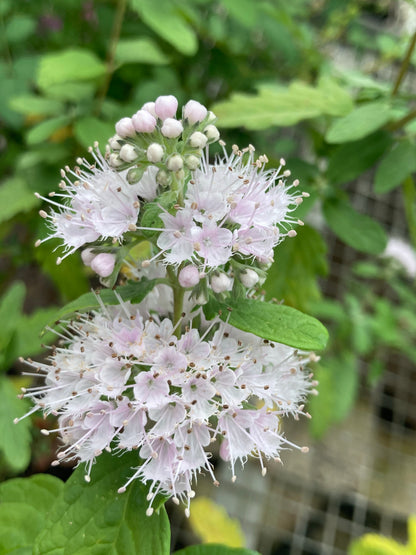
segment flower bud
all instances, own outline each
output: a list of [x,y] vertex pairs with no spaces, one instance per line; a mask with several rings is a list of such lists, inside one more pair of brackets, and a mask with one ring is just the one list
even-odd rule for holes
[[120,150],[121,146],[119,142],[120,139],[121,141],[121,137],[116,134],[112,137],[108,139],[108,145],[109,145],[111,149],[116,151]]
[[199,271],[196,267],[192,265],[188,265],[183,268],[180,272],[178,278],[179,283],[182,287],[187,288],[193,287],[199,283],[200,278]]
[[128,144],[124,144],[121,148],[119,153],[120,159],[126,162],[132,162],[138,158],[138,153],[134,147],[132,145]]
[[154,131],[156,127],[156,119],[151,113],[146,110],[142,109],[132,116],[132,120],[135,130],[139,133],[150,133]]
[[111,153],[108,160],[109,165],[114,168],[120,167],[123,163],[118,154],[114,153]]
[[175,116],[178,106],[178,102],[176,98],[171,95],[166,96],[160,96],[156,99],[155,104],[155,110],[156,114],[160,119],[164,120],[168,118],[172,118]]
[[116,256],[110,253],[100,253],[94,257],[90,264],[91,268],[101,277],[107,277],[111,275],[115,266]]
[[162,128],[161,126],[161,131],[164,136],[168,138],[176,138],[183,132],[183,127],[182,123],[178,120],[171,118],[166,118],[163,123]]
[[194,298],[195,303],[199,305],[203,305],[207,304],[208,300],[207,296],[206,295],[203,291],[200,291]]
[[86,266],[90,266],[90,265],[92,261],[96,256],[96,255],[91,248],[85,248],[81,253],[81,257],[82,261]]
[[185,158],[185,163],[187,167],[191,170],[194,170],[198,168],[200,163],[200,159],[196,156],[194,155],[190,155]]
[[207,110],[205,106],[194,100],[190,100],[184,107],[183,112],[183,117],[187,119],[190,124],[192,124],[203,121],[207,114]]
[[147,152],[147,157],[148,161],[155,163],[160,162],[162,159],[164,154],[164,150],[162,146],[157,143],[153,143],[148,147]]
[[211,111],[209,111],[208,114],[208,122],[212,122],[216,120],[217,118],[215,114]]
[[133,123],[131,118],[126,117],[121,119],[116,123],[115,128],[116,132],[121,138],[130,137],[135,137],[136,133]]
[[218,275],[214,274],[211,278],[211,286],[212,290],[216,293],[221,293],[231,289],[232,285],[232,281],[226,274],[222,273]]
[[213,125],[209,125],[205,128],[204,132],[209,142],[214,142],[218,140],[220,136],[220,134],[217,128]]
[[127,173],[126,178],[127,182],[131,185],[138,183],[142,177],[144,173],[145,169],[143,167],[137,168],[139,167],[133,167],[132,169],[131,167]]
[[192,147],[201,148],[201,149],[205,147],[208,141],[207,136],[202,133],[198,131],[196,131],[191,135],[189,140]]
[[155,102],[147,102],[142,106],[141,110],[145,110],[151,114],[154,118],[158,118],[157,117],[155,110]]
[[174,155],[170,157],[167,163],[167,168],[170,170],[175,172],[182,169],[183,167],[183,158],[178,154],[174,154]]
[[244,270],[240,273],[240,280],[243,285],[248,288],[252,288],[253,287],[258,283],[259,279],[260,279],[258,273],[253,270],[249,268]]
[[159,170],[159,171],[156,175],[156,182],[161,185],[164,186],[165,186],[169,185],[170,179],[170,177],[168,173],[164,170]]

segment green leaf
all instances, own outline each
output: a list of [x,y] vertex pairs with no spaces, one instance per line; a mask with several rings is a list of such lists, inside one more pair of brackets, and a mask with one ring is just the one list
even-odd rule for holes
[[117,287],[114,292],[112,289],[103,289],[97,294],[92,292],[83,294],[78,298],[66,305],[57,312],[55,320],[63,319],[76,312],[80,312],[89,311],[100,307],[99,298],[107,305],[119,304],[119,301],[115,293],[116,292],[121,297],[123,301],[130,301],[133,303],[140,303],[153,288],[156,284],[156,280],[150,280],[143,278],[138,282],[131,282],[124,286]]
[[68,82],[66,83],[60,83],[49,86],[44,92],[47,97],[64,101],[71,101],[77,103],[83,100],[92,98],[96,87],[94,84],[81,82]]
[[60,480],[52,476],[44,474],[39,474],[26,478],[15,478],[2,483],[0,487],[0,554],[31,555],[34,540],[44,527],[46,523],[47,516],[57,498],[59,497],[63,489],[64,483]]
[[169,555],[170,539],[169,523],[164,507],[160,505],[151,517],[146,516],[148,488],[138,480],[134,481],[123,494],[117,494],[117,490],[126,482],[139,462],[138,452],[125,453],[122,457],[104,452],[98,457],[91,474],[91,484],[84,481],[85,470],[83,465],[78,468],[65,485],[63,495],[54,506],[48,524],[36,539],[32,555],[125,555],[135,553],[165,555]]
[[[1,329],[0,340],[0,351],[6,348],[12,337],[19,323],[22,313],[23,304],[26,290],[24,283],[17,280],[5,293],[0,300],[0,325]],[[4,353],[0,353],[0,360],[3,364],[3,360]]]
[[293,82],[287,87],[271,85],[261,85],[257,96],[238,93],[233,94],[229,100],[220,102],[214,105],[212,109],[217,116],[221,125],[225,127],[235,127],[242,126],[251,130],[264,129],[275,126],[291,126],[303,120],[317,117],[323,115],[343,115],[348,113],[353,107],[350,96],[334,82],[324,79],[319,82],[318,86],[314,87],[298,81]]
[[328,143],[341,143],[358,140],[369,135],[384,125],[394,117],[395,113],[393,109],[387,104],[382,102],[372,102],[358,107],[342,118],[335,120],[329,128],[326,134],[325,138]]
[[17,473],[26,469],[30,461],[31,455],[30,445],[31,439],[30,428],[31,430],[31,422],[29,418],[26,418],[17,424],[14,424],[13,420],[24,415],[28,408],[28,404],[17,398],[18,392],[10,379],[3,377],[0,380],[0,396],[1,400],[0,409],[0,450],[5,460],[7,466],[13,471]]
[[256,26],[257,23],[261,14],[259,9],[259,5],[251,0],[222,0],[222,4],[228,11],[230,16],[237,21],[242,25],[250,29]]
[[329,158],[329,162],[327,172],[327,178],[331,185],[340,185],[351,181],[373,166],[381,157],[386,150],[391,145],[392,139],[389,133],[382,131],[378,131],[372,135],[357,141],[349,142],[341,145],[332,152]]
[[24,180],[18,177],[13,177],[3,182],[0,187],[0,223],[3,223],[21,212],[27,212],[39,204],[39,200],[34,196],[33,192],[29,190]]
[[43,121],[31,128],[27,134],[26,138],[28,145],[34,145],[42,142],[48,139],[55,132],[67,125],[71,121],[70,117],[66,116],[60,116]]
[[376,193],[386,193],[400,185],[408,175],[416,171],[416,145],[405,139],[393,147],[393,148],[382,160],[378,168],[375,176],[374,189]]
[[22,95],[12,98],[9,104],[12,109],[24,115],[37,115],[44,116],[60,114],[64,112],[64,105],[60,102],[56,100],[55,101],[42,97],[28,94],[26,95]]
[[92,52],[88,50],[79,48],[74,48],[55,53],[46,54],[41,58],[37,76],[37,84],[41,89],[46,90],[51,86],[68,82],[87,81],[95,79],[105,74],[106,70],[105,64]]
[[371,254],[379,254],[384,251],[387,243],[387,237],[385,232],[379,223],[367,216],[357,212],[346,201],[339,199],[332,198],[325,201],[323,207],[323,211],[327,224],[338,237],[347,244],[359,251]]
[[157,3],[152,0],[130,0],[130,7],[139,13],[144,23],[152,29],[157,34],[169,43],[180,52],[185,55],[193,55],[197,52],[198,46],[197,36],[192,28],[183,16],[180,9],[180,5],[176,5],[175,0],[159,0]]
[[400,544],[391,538],[384,537],[380,535],[372,534],[366,534],[351,544],[348,553],[351,555],[411,555],[411,553],[407,547]]
[[356,361],[353,355],[343,353],[338,357],[331,358],[327,357],[318,367],[315,373],[315,377],[319,382],[319,395],[310,397],[309,402],[309,410],[312,416],[310,423],[310,428],[313,435],[318,438],[323,436],[330,426],[341,421],[347,416],[355,401],[358,389],[358,372],[356,366]]
[[142,38],[132,39],[125,39],[118,42],[115,55],[115,59],[118,64],[135,63],[140,63],[160,65],[168,64],[170,60],[160,49],[158,45],[152,40],[143,36]]
[[203,545],[194,545],[181,550],[174,553],[174,555],[261,555],[256,551],[243,548],[234,548],[216,544],[205,544]]
[[321,295],[317,279],[327,273],[326,250],[326,244],[323,240],[320,233],[308,226],[297,228],[297,236],[295,240],[286,240],[275,249],[275,261],[267,273],[267,279],[264,285],[268,298],[284,299],[285,303],[303,310],[309,310],[311,303],[319,299]]
[[86,117],[76,121],[74,128],[74,134],[79,143],[86,148],[93,145],[96,140],[104,147],[108,140],[114,133],[114,126],[112,123],[104,122],[94,117]]
[[37,26],[37,22],[34,18],[24,15],[17,14],[11,18],[8,22],[5,30],[4,37],[9,43],[18,43],[27,40],[35,31]]
[[220,310],[222,320],[228,320],[230,324],[244,331],[252,333],[260,337],[296,348],[304,350],[320,350],[325,347],[328,337],[328,333],[324,326],[317,320],[291,307],[250,299],[245,299],[223,303],[211,299],[208,304],[204,306],[204,311],[207,318],[212,319]]

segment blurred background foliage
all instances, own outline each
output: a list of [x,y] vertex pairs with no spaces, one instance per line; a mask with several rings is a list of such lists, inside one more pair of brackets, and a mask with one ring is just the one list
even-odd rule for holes
[[[46,470],[53,456],[53,445],[38,432],[43,425],[34,417],[14,427],[11,420],[29,409],[15,394],[27,383],[18,356],[42,356],[40,342],[51,342],[51,335],[38,339],[41,329],[56,313],[56,308],[86,292],[95,283],[76,255],[56,266],[53,241],[34,249],[35,240],[46,235],[44,221],[37,215],[42,203],[32,193],[46,195],[57,188],[60,168],[71,165],[97,139],[103,148],[118,119],[136,112],[143,103],[163,94],[174,94],[182,104],[192,97],[214,110],[227,143],[254,144],[258,151],[267,153],[272,168],[284,156],[293,175],[311,196],[297,211],[307,225],[298,228],[298,237],[280,245],[264,288],[266,298],[276,298],[322,319],[330,326],[332,341],[317,371],[321,394],[311,402],[311,432],[318,437],[348,414],[355,400],[360,378],[358,360],[364,358],[370,364],[369,383],[375,383],[384,370],[381,353],[393,349],[416,363],[416,312],[413,280],[380,256],[386,247],[388,236],[380,223],[352,207],[348,185],[368,170],[374,171],[373,190],[381,196],[399,187],[404,200],[409,242],[416,248],[416,195],[413,175],[416,170],[416,114],[414,98],[402,85],[407,72],[416,66],[415,37],[407,33],[379,32],[364,24],[368,15],[383,19],[395,3],[384,0],[160,0],[67,0],[53,1],[0,0],[1,93],[0,100],[0,234],[2,241],[0,300],[1,352],[0,464],[2,478],[26,471]],[[321,280],[328,274],[327,234],[335,234],[340,241],[362,254],[342,298],[322,299]],[[346,69],[333,63],[328,53],[335,44],[348,46],[359,52],[374,51],[375,66],[366,73],[358,68]],[[394,64],[394,83],[374,78],[374,70]],[[392,295],[384,295],[388,285]]]

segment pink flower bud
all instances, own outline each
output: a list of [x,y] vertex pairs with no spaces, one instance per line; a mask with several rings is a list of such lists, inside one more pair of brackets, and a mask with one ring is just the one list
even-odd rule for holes
[[170,118],[166,118],[162,126],[161,131],[164,136],[168,138],[176,138],[182,133],[183,129],[182,123],[176,119]]
[[90,265],[93,270],[101,277],[107,277],[111,275],[115,266],[116,256],[110,253],[100,253],[91,261]]
[[203,121],[207,114],[207,110],[205,106],[194,100],[190,100],[184,107],[183,112],[183,117],[187,119],[191,125],[192,124]]
[[201,149],[205,147],[208,141],[207,136],[200,132],[196,131],[190,137],[190,143],[192,147],[201,148]]
[[120,150],[121,146],[119,142],[120,139],[122,138],[117,135],[114,135],[114,136],[108,139],[108,143],[112,150],[116,150],[116,151]]
[[155,163],[159,162],[161,161],[163,157],[164,151],[163,147],[159,144],[157,143],[153,143],[148,147],[147,152],[147,157],[148,161]]
[[199,271],[195,266],[189,265],[183,268],[180,272],[178,277],[179,283],[182,287],[187,288],[192,287],[198,284],[200,280]]
[[81,258],[84,264],[84,265],[89,266],[96,255],[91,248],[86,248],[88,249],[84,249],[81,253]]
[[132,117],[133,126],[138,133],[150,133],[154,131],[156,127],[156,120],[153,115],[146,110],[140,110],[134,115]]
[[155,111],[158,117],[164,120],[167,118],[172,118],[175,116],[178,106],[178,102],[176,98],[171,95],[166,96],[160,96],[156,99],[155,104]]
[[136,134],[136,132],[131,118],[126,117],[121,119],[116,123],[115,128],[116,132],[121,138],[130,137],[134,137]]
[[157,117],[155,110],[155,102],[147,102],[142,106],[141,110],[145,110],[151,114],[154,118],[158,118]]

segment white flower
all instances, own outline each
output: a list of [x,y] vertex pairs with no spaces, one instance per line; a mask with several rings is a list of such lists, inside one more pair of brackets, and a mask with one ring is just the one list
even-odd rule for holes
[[409,277],[414,278],[416,277],[416,251],[405,241],[399,238],[390,237],[385,250],[382,256],[393,259],[401,265]]

